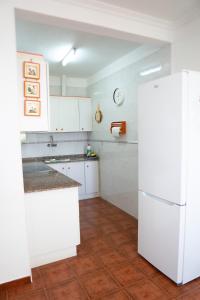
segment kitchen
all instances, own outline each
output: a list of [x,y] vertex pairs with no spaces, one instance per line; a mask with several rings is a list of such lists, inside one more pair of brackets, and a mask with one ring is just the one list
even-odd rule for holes
[[[100,196],[134,217],[137,217],[137,156],[136,103],[136,98],[137,86],[141,83],[152,79],[170,74],[170,47],[166,44],[161,47],[150,47],[143,57],[136,63],[133,57],[134,67],[126,71],[126,63],[122,69],[125,72],[119,72],[118,75],[114,74],[103,78],[103,75],[100,83],[96,78],[91,79],[92,84],[88,87],[89,93],[81,97],[88,97],[92,98],[92,123],[93,129],[91,133],[78,133],[74,134],[61,132],[54,134],[42,133],[38,134],[32,133],[26,134],[26,139],[23,140],[22,149],[22,154],[24,159],[47,156],[52,157],[66,155],[66,160],[71,155],[75,155],[84,154],[87,144],[90,143],[94,151],[98,154],[99,160],[94,160],[98,162],[99,170],[95,178],[100,177],[100,189],[95,189],[95,196]],[[78,94],[73,94],[66,95],[66,86],[67,78],[64,76],[55,78],[50,78],[50,88],[61,92],[59,95],[72,96],[77,98]],[[125,120],[127,126],[125,135],[117,139],[110,134],[111,122],[120,120]],[[125,99],[121,106],[116,105],[113,100],[114,89],[119,88],[124,92]],[[153,66],[159,66],[162,65],[162,71],[144,78],[138,74]],[[103,112],[103,120],[100,124],[95,121],[95,113],[98,108]],[[75,87],[82,91],[85,89],[83,81]],[[57,143],[57,147],[47,147],[48,144],[52,145]],[[87,199],[80,203],[80,206],[84,206],[84,201],[87,205]],[[78,108],[81,100],[76,99]],[[131,90],[130,86],[134,80],[134,86]],[[87,235],[92,232],[91,227]],[[133,104],[130,99],[135,99]],[[50,161],[55,166],[56,162]],[[73,83],[68,81],[67,85]],[[17,50],[25,51],[22,48]],[[56,83],[51,84],[55,79]],[[34,51],[28,50],[28,52],[36,52]],[[127,86],[123,83],[127,81]],[[68,89],[73,90],[73,86]],[[112,164],[112,168],[107,167]],[[139,54],[135,52],[136,57]],[[36,119],[35,116],[30,119]],[[109,74],[108,68],[106,72]],[[20,105],[24,105],[23,101]],[[60,126],[60,130],[64,128]],[[113,288],[112,293],[116,289]],[[67,170],[64,170],[66,175]],[[68,164],[70,162],[63,162]],[[88,206],[87,210],[90,210]]]
[[[86,156],[86,148],[91,147],[95,149],[93,142],[101,139],[90,138],[91,133],[94,133],[94,125],[97,130],[101,128],[102,132],[108,132],[108,138],[106,144],[114,143],[117,149],[118,141],[127,145],[136,145],[137,141],[132,144],[126,139],[121,141],[111,135],[108,120],[106,112],[102,106],[102,95],[97,104],[92,101],[99,90],[89,91],[85,77],[80,78],[81,74],[87,76],[101,65],[101,71],[103,65],[108,65],[113,58],[126,53],[140,45],[127,42],[120,45],[121,41],[65,29],[42,24],[35,23],[19,17],[16,21],[17,52],[18,66],[18,80],[21,117],[22,157],[23,157],[25,197],[27,205],[27,214],[28,232],[30,244],[31,267],[37,267],[56,260],[68,257],[67,252],[64,247],[65,239],[62,247],[55,244],[53,249],[59,249],[57,254],[50,246],[49,232],[55,232],[54,241],[62,229],[70,230],[74,227],[75,240],[70,243],[77,246],[80,242],[80,237],[76,238],[79,225],[78,214],[73,212],[72,207],[68,214],[73,214],[73,223],[66,224],[65,214],[59,214],[59,224],[57,229],[55,217],[53,224],[50,220],[54,218],[54,212],[58,206],[55,188],[59,188],[58,174],[51,171],[48,167],[68,177],[76,181],[71,183],[73,189],[76,183],[80,183],[79,189],[79,200],[90,199],[100,196],[99,177],[105,177],[101,173],[101,156],[96,156],[94,150]],[[48,65],[45,60],[54,52],[59,52],[59,45],[64,45],[69,38],[69,44],[73,43],[70,39],[71,35],[78,44],[85,45],[81,48],[77,47],[75,60],[65,66],[61,64],[60,60],[51,62],[50,56]],[[127,99],[123,109],[122,105],[116,105],[111,97],[111,104],[116,111],[110,122],[114,121],[114,115],[119,114],[118,118],[127,118],[127,107],[130,97],[124,87]],[[40,85],[40,94],[31,96],[27,89],[26,84]],[[38,115],[28,111],[29,103],[40,105]],[[101,123],[95,120],[97,106],[103,111]],[[49,198],[55,199],[55,204],[48,205],[48,202],[42,206],[42,197]],[[113,51],[108,55],[110,47],[119,48],[114,55]],[[132,191],[128,191],[131,194],[126,196],[129,201],[133,201]],[[34,75],[28,74],[28,68],[35,69]],[[101,56],[103,51],[108,54],[103,60]],[[48,32],[54,32],[54,37],[48,37]],[[38,54],[40,48],[43,43],[43,53]],[[69,256],[72,256],[71,245],[69,246]],[[94,66],[93,57],[96,57],[96,66]],[[45,249],[42,253],[38,253],[40,248]],[[119,195],[119,198],[125,199],[125,195]],[[33,40],[32,36],[37,36],[37,41]],[[63,85],[55,87],[55,82]],[[109,95],[105,95],[105,99],[110,97],[110,89]],[[85,97],[94,93],[94,97]],[[47,94],[49,89],[50,95],[49,100]],[[40,164],[45,162],[46,168]],[[52,182],[55,175],[56,183]],[[133,158],[129,156],[129,163]],[[70,186],[66,181],[66,188]],[[76,255],[75,248],[72,255]],[[61,178],[62,185],[65,180]],[[133,207],[132,202],[128,206]],[[65,252],[65,256],[59,255]],[[157,50],[152,47],[151,51]],[[75,219],[78,224],[74,225]],[[127,132],[127,136],[132,133]],[[63,212],[67,209],[63,207]],[[45,206],[46,213],[44,218]],[[50,73],[48,77],[48,68]],[[65,52],[61,57],[65,56]],[[87,73],[85,70],[87,65]],[[68,72],[70,77],[67,77]]]

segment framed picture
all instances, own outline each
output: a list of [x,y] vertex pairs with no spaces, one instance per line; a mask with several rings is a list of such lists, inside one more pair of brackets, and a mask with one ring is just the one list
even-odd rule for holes
[[27,78],[36,79],[40,79],[40,64],[38,63],[31,62],[27,61],[27,63],[25,60],[24,65],[24,77]]
[[24,103],[24,115],[27,116],[40,116],[41,112],[41,102],[37,100],[25,100]]
[[24,96],[28,98],[39,98],[40,96],[40,83],[38,82],[28,81],[24,81]]

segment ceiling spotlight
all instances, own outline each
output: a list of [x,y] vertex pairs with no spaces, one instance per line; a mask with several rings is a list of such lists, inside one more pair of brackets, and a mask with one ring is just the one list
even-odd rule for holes
[[72,48],[64,57],[62,61],[62,65],[65,66],[70,62],[74,60],[76,55],[76,48]]
[[145,70],[141,72],[140,71],[140,76],[146,76],[150,74],[158,72],[162,70],[162,66],[160,65],[158,66],[153,68],[147,69],[149,70]]

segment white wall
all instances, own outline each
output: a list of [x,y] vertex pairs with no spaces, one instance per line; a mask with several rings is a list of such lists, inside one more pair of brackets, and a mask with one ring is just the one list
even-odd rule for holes
[[178,29],[177,29],[175,34],[174,41],[172,44],[172,72],[177,72],[183,69],[187,69],[191,70],[200,71],[200,18],[198,17],[191,22],[186,24]]
[[[137,217],[137,155],[137,144],[133,144],[137,139],[137,86],[143,82],[166,75],[170,74],[170,47],[165,47],[151,55],[117,72],[90,86],[88,90],[93,102],[93,117],[98,103],[103,113],[103,119],[102,123],[98,124],[93,120],[93,131],[89,137],[92,145],[100,156],[100,182],[101,196],[135,217]],[[118,140],[125,143],[118,143],[116,139],[111,136],[110,131],[110,122],[124,120],[127,122],[127,134]],[[114,104],[112,99],[114,89],[119,87],[125,92],[125,100],[122,106],[118,107]],[[143,78],[138,75],[140,71],[153,66],[162,64],[163,70],[159,73],[149,76]]]
[[[87,144],[87,134],[88,133],[84,132],[76,133],[26,133],[26,142],[22,144],[22,158],[33,157],[51,156],[60,155],[83,154],[84,154]],[[50,136],[53,135],[54,141],[57,145],[57,147],[47,147],[47,145],[50,141]]]
[[50,95],[57,96],[76,96],[87,97],[87,80],[83,78],[74,78],[66,77],[65,75],[58,77],[60,76],[56,76],[50,75],[49,84],[49,89]]
[[14,11],[6,1],[0,1],[0,32],[1,48],[0,63],[2,72],[0,74],[1,114],[0,122],[1,134],[0,161],[1,169],[0,192],[0,280],[0,284],[6,282],[14,280],[23,277],[30,276],[30,272],[28,252],[25,221],[24,197],[23,190],[22,173],[19,131],[19,108],[16,87],[16,53],[15,42],[14,19]]
[[[20,114],[20,131],[29,131],[31,130],[36,131],[44,131],[48,130],[48,107],[47,78],[47,65],[42,55],[34,55],[26,53],[18,52],[17,55],[17,73],[18,80],[17,84],[18,88],[18,94]],[[31,116],[25,116],[25,105],[27,98],[24,97],[24,80],[23,67],[25,61],[31,61],[37,63],[39,63],[40,67],[40,78],[39,82],[40,86],[39,99],[41,107],[40,108],[40,116],[35,117]]]

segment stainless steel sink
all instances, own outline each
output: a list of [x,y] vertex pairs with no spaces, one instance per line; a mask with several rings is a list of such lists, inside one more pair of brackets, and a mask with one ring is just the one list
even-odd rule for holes
[[40,170],[39,173],[46,174],[51,174],[56,172],[56,171],[52,169],[53,170]]
[[45,160],[44,162],[48,164],[49,163],[53,163],[66,162],[70,162],[70,158],[61,158],[59,159],[53,158],[51,159]]

